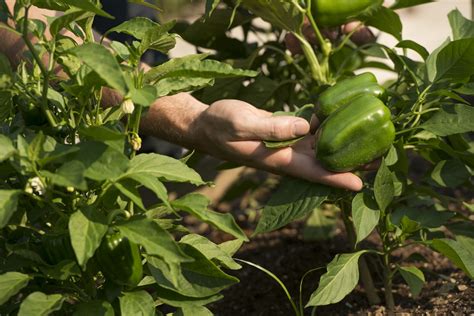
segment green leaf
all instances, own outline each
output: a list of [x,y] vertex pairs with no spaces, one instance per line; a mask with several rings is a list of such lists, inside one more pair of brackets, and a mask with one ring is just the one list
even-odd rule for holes
[[205,305],[215,302],[222,299],[224,297],[220,294],[218,294],[206,297],[191,297],[182,295],[175,291],[170,290],[160,286],[156,286],[157,297],[158,296],[162,302],[168,305],[176,307],[193,307]]
[[57,264],[53,266],[46,265],[38,267],[42,273],[49,278],[62,281],[65,281],[72,277],[81,277],[81,269],[75,261],[71,260],[63,260]]
[[114,17],[109,14],[92,2],[87,0],[61,0],[61,2],[73,7],[79,8],[86,11],[91,12],[96,14],[110,19],[114,19]]
[[24,299],[20,306],[18,316],[44,315],[48,315],[55,311],[60,310],[65,299],[64,295],[57,294],[47,295],[41,292],[33,292]]
[[124,180],[119,181],[121,182],[114,182],[114,187],[118,189],[122,194],[136,205],[142,210],[146,210],[146,209],[143,203],[140,193],[139,193],[137,188],[138,186],[139,185],[134,182],[126,179]]
[[80,128],[79,132],[81,136],[81,141],[87,140],[91,140],[103,143],[113,148],[119,152],[123,152],[126,139],[126,135],[122,132],[120,132],[104,126],[92,126],[85,128]]
[[396,46],[396,47],[403,48],[407,48],[412,50],[419,54],[423,59],[424,60],[426,60],[428,58],[429,54],[428,50],[424,47],[416,42],[411,40],[401,40]]
[[154,176],[168,181],[181,182],[189,182],[196,185],[200,185],[204,183],[200,176],[192,169],[180,161],[167,156],[152,153],[150,154],[141,154],[136,156],[131,160],[129,168],[125,176],[129,176],[137,174],[148,176]]
[[453,40],[456,40],[466,38],[474,38],[474,21],[471,20],[464,17],[460,11],[456,8],[457,9],[452,10],[448,15],[449,22],[452,30],[453,36]]
[[48,10],[64,11],[68,9],[69,7],[64,1],[52,0],[31,0],[31,4],[39,8],[50,9]]
[[69,50],[69,52],[77,57],[97,74],[103,80],[112,88],[116,89],[123,95],[128,95],[129,89],[125,80],[119,64],[115,58],[109,50],[103,46],[95,43],[87,43]]
[[12,142],[7,136],[3,135],[0,134],[0,162],[1,162],[11,157],[16,151],[15,147],[14,147]]
[[83,210],[77,211],[70,216],[68,227],[71,238],[71,243],[79,263],[84,269],[89,259],[94,255],[97,248],[99,247],[103,237],[106,233],[108,228],[106,224],[106,219],[99,213],[98,209],[87,208]]
[[79,160],[85,165],[86,169],[84,173],[84,176],[90,179],[98,181],[111,180],[118,178],[125,174],[125,173],[129,167],[129,161],[124,154],[102,143],[96,142],[84,142],[79,145],[80,151],[75,155],[75,159]]
[[390,171],[386,165],[384,159],[383,159],[375,178],[374,187],[374,191],[375,199],[381,211],[384,212],[389,205],[392,201],[395,193],[395,190],[393,181],[393,177]]
[[159,24],[145,17],[136,17],[122,23],[117,26],[110,29],[102,36],[106,37],[109,34],[113,32],[119,33],[123,33],[134,37],[137,39],[141,40],[144,38],[148,31],[160,26]]
[[52,162],[56,162],[56,161],[60,160],[66,156],[80,150],[79,146],[64,145],[57,142],[54,138],[47,136],[45,142],[44,142],[42,151],[43,153],[40,159],[37,161],[39,165],[44,166]]
[[306,241],[322,241],[330,239],[335,236],[335,230],[337,221],[335,217],[326,215],[323,209],[319,208],[315,208],[310,215],[306,221],[303,230],[303,239]]
[[148,107],[154,103],[159,96],[156,91],[157,89],[153,86],[152,86],[147,85],[140,89],[138,89],[132,88],[131,93],[131,98],[134,104],[138,104],[144,106],[144,107]]
[[474,107],[461,104],[449,105],[445,104],[427,121],[420,125],[420,127],[439,136],[447,136],[449,135],[474,131]]
[[231,214],[226,214],[213,211],[208,209],[210,202],[208,198],[203,195],[195,193],[192,193],[171,202],[171,205],[175,208],[191,214],[201,220],[237,238],[248,241],[247,237],[240,227],[237,224]]
[[159,80],[159,83],[155,85],[156,93],[157,97],[172,95],[181,92],[195,91],[205,87],[212,86],[214,83],[215,79],[211,78],[191,77],[182,76],[184,77],[176,77],[166,78]]
[[183,307],[179,309],[174,313],[173,312],[173,316],[212,316],[214,315],[210,310],[203,306],[191,306],[187,307]]
[[241,0],[242,5],[251,11],[256,15],[275,26],[288,31],[299,32],[303,24],[304,18],[304,9],[299,4],[297,0]]
[[168,197],[167,190],[163,183],[156,178],[148,176],[144,174],[138,173],[133,173],[135,174],[131,174],[127,175],[127,177],[137,182],[152,191],[164,204],[170,208],[171,208],[171,204],[169,202]]
[[356,243],[358,243],[366,238],[374,229],[377,225],[379,221],[380,217],[380,211],[374,198],[367,192],[363,192],[356,195],[352,201],[352,216],[354,224],[356,235]]
[[145,316],[155,316],[155,304],[153,299],[148,292],[144,291],[136,291],[134,292],[125,292],[119,297],[120,305],[120,311],[122,316],[134,316],[138,315]]
[[472,222],[463,221],[459,221],[457,222],[449,223],[445,225],[447,229],[451,232],[456,236],[464,236],[472,238],[474,238],[474,223]]
[[423,272],[419,269],[413,266],[409,267],[399,267],[399,271],[406,283],[407,283],[414,298],[417,298],[422,289],[425,282],[425,278]]
[[396,0],[395,2],[390,8],[394,10],[399,9],[406,8],[432,2],[434,2],[434,0]]
[[409,219],[418,223],[423,227],[428,228],[437,228],[447,223],[448,220],[455,216],[455,212],[443,211],[438,211],[433,208],[426,208],[418,206],[413,206],[409,207],[403,207],[397,208],[392,212],[391,217],[391,221],[393,224],[398,226],[402,224],[402,219],[407,216]]
[[236,278],[226,274],[219,269],[213,262],[209,260],[195,248],[190,245],[184,244],[180,244],[181,250],[189,257],[193,258],[195,261],[178,264],[167,264],[162,260],[155,257],[148,257],[148,266],[151,273],[159,285],[165,288],[176,292],[182,295],[192,297],[199,298],[211,296],[217,294],[222,290],[238,282]]
[[390,9],[382,6],[372,13],[370,15],[366,21],[366,25],[372,26],[382,31],[392,35],[401,42],[402,36],[402,29],[403,27],[399,16],[397,13]]
[[192,55],[187,56],[174,58],[164,63],[150,69],[145,75],[145,82],[151,82],[164,77],[169,73],[181,68],[185,65],[189,63],[193,63],[199,61],[201,61],[210,55],[208,54],[196,54]]
[[[238,99],[247,102],[251,104],[258,105],[259,108],[264,108],[267,103],[272,97],[278,93],[278,90],[282,88],[284,83],[279,83],[275,80],[271,79],[265,75],[260,74],[249,83],[249,84],[245,86],[241,86],[239,90],[237,91]],[[295,114],[295,112],[288,112],[292,114]],[[217,89],[221,91],[223,90]],[[231,88],[231,86],[228,87]]]
[[466,275],[472,279],[474,278],[474,239],[468,237],[462,236],[457,236],[457,240],[447,239],[436,239],[432,241],[431,246],[437,251],[441,253],[445,256],[455,265],[466,273]]
[[256,71],[233,68],[231,65],[214,60],[201,60],[203,55],[193,55],[188,58],[169,62],[154,68],[148,72],[146,78],[148,82],[157,81],[159,86],[161,79],[168,78],[201,78],[205,79],[228,78],[242,76],[253,77],[259,74]]
[[147,31],[140,45],[139,50],[142,53],[149,49],[155,50],[161,52],[165,54],[176,45],[176,39],[177,35],[168,33],[169,30],[174,27],[176,21],[172,21],[165,24],[154,28]]
[[188,244],[192,246],[201,252],[206,258],[224,266],[229,269],[236,270],[240,269],[241,267],[238,263],[233,260],[232,257],[223,250],[217,245],[208,239],[202,236],[195,234],[188,234],[181,239],[180,242]]
[[292,178],[284,178],[281,183],[279,188],[272,196],[263,210],[254,234],[272,231],[282,227],[309,214],[325,200],[332,189],[324,185],[307,182],[308,181]]
[[465,182],[471,177],[471,173],[463,162],[459,160],[445,160],[438,162],[431,174],[431,178],[439,185],[443,187],[448,187],[452,188],[457,187],[461,185]]
[[0,54],[0,75],[6,75],[8,79],[10,79],[11,80],[13,75],[13,71],[9,60],[7,56],[1,53]]
[[218,245],[219,248],[224,251],[227,255],[232,256],[240,249],[244,241],[241,239],[236,239],[234,240],[230,240],[222,243]]
[[452,83],[460,82],[471,76],[474,71],[474,60],[471,58],[474,54],[474,38],[466,38],[464,39],[460,39],[449,43],[437,52],[436,56],[428,60],[428,66],[433,65],[436,67],[428,67],[428,77],[431,82],[435,83],[439,81],[449,81]]
[[178,263],[193,260],[183,252],[170,234],[155,222],[147,219],[139,219],[137,220],[130,220],[117,226],[121,233],[131,241],[135,243],[143,246],[148,254],[161,257],[168,263]]
[[22,273],[16,272],[7,272],[0,275],[0,306],[7,302],[10,298],[18,293],[22,289],[26,286],[31,278],[27,275]]
[[309,301],[306,306],[322,306],[336,303],[340,301],[355,288],[359,280],[359,271],[358,262],[361,255],[367,252],[366,249],[355,253],[337,255],[327,266],[327,272],[321,277],[319,285],[315,292],[311,296]]
[[[273,116],[287,116],[300,117],[305,119],[310,123],[312,116],[314,112],[314,104],[307,104],[302,107],[294,112],[277,112],[273,113]],[[283,141],[264,141],[265,146],[268,148],[279,148],[288,147],[296,143],[304,138],[306,136],[302,136],[297,138]]]
[[464,205],[469,211],[474,212],[474,204],[470,204],[470,203],[463,202]]
[[20,195],[21,191],[15,190],[0,190],[0,228],[4,227],[9,224],[10,219],[17,209],[19,195]]
[[112,306],[109,302],[105,301],[89,301],[91,302],[82,303],[77,305],[75,312],[74,311],[73,316],[92,316],[90,315],[99,316],[113,316],[115,315],[114,310]]
[[53,19],[50,23],[50,30],[51,34],[58,35],[60,31],[64,28],[68,26],[73,22],[81,20],[93,16],[91,13],[76,9],[71,9],[67,11],[64,14]]
[[83,191],[87,191],[87,184],[85,178],[84,179],[85,168],[84,164],[77,160],[73,160],[64,164],[53,173],[45,170],[41,171],[41,174],[50,179],[53,184],[65,187],[72,187]]

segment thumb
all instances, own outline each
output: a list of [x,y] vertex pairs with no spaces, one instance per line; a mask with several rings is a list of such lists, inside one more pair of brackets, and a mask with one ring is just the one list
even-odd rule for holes
[[260,140],[286,140],[306,135],[310,130],[310,124],[305,119],[288,116],[272,116],[268,117],[261,117],[247,130],[252,130],[254,138]]

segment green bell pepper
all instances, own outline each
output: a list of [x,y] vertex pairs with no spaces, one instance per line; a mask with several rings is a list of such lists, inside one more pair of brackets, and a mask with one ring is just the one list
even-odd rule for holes
[[389,109],[385,106],[381,100],[370,94],[363,94],[358,97],[329,116],[321,125],[316,134],[316,146],[315,148],[317,160],[328,170],[336,172],[343,172],[353,170],[361,166],[374,160],[382,155],[389,149],[395,138],[395,128],[391,120],[391,114]]
[[316,114],[321,121],[323,120],[342,106],[350,102],[355,98],[363,94],[370,94],[382,99],[385,97],[385,88],[379,85],[375,76],[371,73],[367,72],[347,79],[342,80],[333,86],[327,89],[319,95],[316,106]]
[[130,241],[119,232],[113,232],[115,233],[105,235],[96,253],[95,258],[99,268],[107,279],[117,284],[133,287],[137,285],[141,281],[143,274],[143,270],[140,253],[138,245]]
[[49,234],[44,236],[42,240],[42,244],[46,262],[54,266],[64,260],[71,260],[75,261],[76,259],[75,253],[72,247],[71,241],[70,237],[68,233],[63,233],[59,234]]
[[312,13],[318,25],[324,27],[338,26],[358,18],[362,15],[369,13],[378,8],[383,4],[383,0],[312,0]]

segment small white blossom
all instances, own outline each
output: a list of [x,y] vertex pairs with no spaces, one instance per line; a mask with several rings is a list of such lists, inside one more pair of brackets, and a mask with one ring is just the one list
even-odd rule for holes
[[140,150],[142,145],[142,141],[140,137],[138,135],[134,134],[133,134],[130,140],[130,143],[134,151],[138,151]]
[[35,193],[39,195],[44,195],[46,191],[45,185],[44,184],[39,177],[33,177],[35,178],[30,178],[28,181],[27,187],[25,188],[25,192],[30,193]]
[[134,105],[133,101],[130,99],[126,99],[122,102],[121,106],[122,112],[126,114],[132,114],[135,108]]

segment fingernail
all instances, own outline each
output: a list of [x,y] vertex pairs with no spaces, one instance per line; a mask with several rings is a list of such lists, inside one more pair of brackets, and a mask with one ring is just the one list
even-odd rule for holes
[[302,136],[306,135],[309,131],[309,125],[306,121],[300,120],[299,120],[295,122],[293,126],[293,134],[296,136]]

